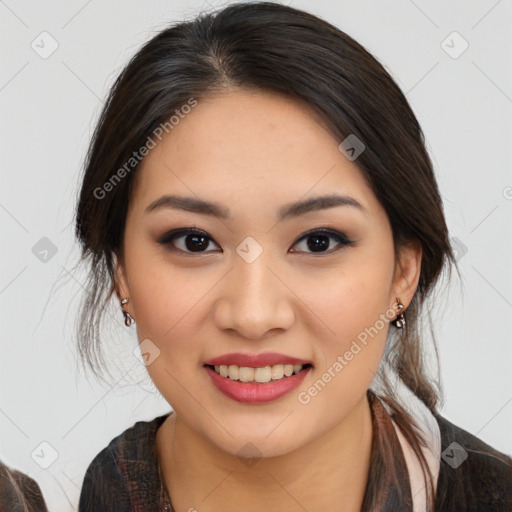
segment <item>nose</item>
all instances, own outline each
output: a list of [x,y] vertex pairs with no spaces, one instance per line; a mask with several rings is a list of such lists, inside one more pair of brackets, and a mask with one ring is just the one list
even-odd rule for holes
[[293,306],[293,294],[286,285],[278,270],[274,270],[265,257],[261,256],[250,264],[239,257],[235,262],[234,267],[223,280],[215,309],[215,322],[219,329],[235,332],[239,336],[247,339],[258,340],[281,331],[290,329],[295,320],[295,314]]

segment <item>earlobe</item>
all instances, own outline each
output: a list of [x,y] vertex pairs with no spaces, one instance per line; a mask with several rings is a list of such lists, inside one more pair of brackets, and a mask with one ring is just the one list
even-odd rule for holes
[[417,289],[421,273],[422,247],[418,241],[410,241],[399,248],[399,258],[396,264],[396,268],[392,294],[390,300],[395,303],[396,297],[400,297],[401,301],[406,309],[411,301]]
[[128,308],[132,309],[128,305],[130,301],[128,288],[126,280],[124,266],[121,260],[114,254],[114,285],[116,293],[124,318],[124,322],[127,327],[129,327],[136,321],[128,309]]

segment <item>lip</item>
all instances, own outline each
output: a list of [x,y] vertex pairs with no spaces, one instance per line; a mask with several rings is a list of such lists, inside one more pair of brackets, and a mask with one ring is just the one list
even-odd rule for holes
[[210,359],[203,364],[212,366],[221,365],[235,365],[241,367],[249,367],[253,368],[278,365],[279,364],[300,364],[302,365],[311,364],[311,361],[309,361],[295,357],[273,352],[267,352],[259,354],[232,353],[223,355]]
[[274,401],[288,394],[298,387],[312,368],[312,366],[306,367],[297,374],[293,374],[288,377],[266,383],[248,383],[232,380],[227,377],[223,377],[215,372],[211,367],[205,365],[204,368],[214,386],[227,397],[240,403],[249,404],[262,404]]

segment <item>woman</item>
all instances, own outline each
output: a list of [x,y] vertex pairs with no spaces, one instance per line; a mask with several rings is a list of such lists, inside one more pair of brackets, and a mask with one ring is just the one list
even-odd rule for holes
[[421,327],[428,317],[424,306],[441,274],[454,263],[439,192],[420,128],[402,92],[381,65],[353,39],[326,22],[300,10],[266,2],[235,5],[164,30],[142,47],[118,78],[107,101],[90,147],[77,209],[76,232],[90,270],[90,292],[83,306],[79,339],[81,354],[97,372],[103,366],[98,334],[104,307],[116,293],[128,327],[134,323],[149,375],[174,412],[129,427],[98,454],[87,470],[80,499],[80,510],[181,511],[298,510],[391,511],[512,510],[512,460],[438,414],[438,390],[424,368]]

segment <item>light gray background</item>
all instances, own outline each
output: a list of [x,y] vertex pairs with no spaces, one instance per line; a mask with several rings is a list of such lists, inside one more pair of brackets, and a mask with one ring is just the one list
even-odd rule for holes
[[[136,347],[135,330],[125,328],[117,304],[112,306],[112,332],[103,336],[113,347],[112,361],[130,372],[107,389],[77,373],[75,348],[72,341],[75,312],[84,276],[72,270],[78,254],[71,222],[79,174],[89,139],[107,90],[129,57],[149,38],[168,23],[228,2],[180,1],[59,1],[35,2],[8,0],[0,2],[2,68],[0,77],[1,153],[0,223],[2,228],[0,289],[1,349],[0,459],[38,480],[52,511],[75,510],[85,469],[94,456],[115,436],[138,420],[148,420],[170,409],[157,395],[149,380],[142,380],[146,370],[131,352]],[[385,65],[404,91],[423,128],[435,164],[450,230],[458,249],[464,285],[456,281],[448,293],[440,296],[437,332],[446,402],[442,412],[447,418],[501,450],[512,454],[512,345],[509,326],[512,315],[512,153],[512,88],[511,51],[512,1],[349,0],[333,2],[322,0],[297,0],[289,3],[326,18],[362,43]],[[44,60],[30,45],[42,45],[40,33],[46,31],[58,42],[58,49]],[[31,249],[45,236],[55,245],[58,252],[43,263]],[[52,462],[52,451],[43,440],[59,454],[47,470],[36,463]],[[456,30],[470,47],[457,58],[451,58],[462,50],[464,41],[451,33]]]

